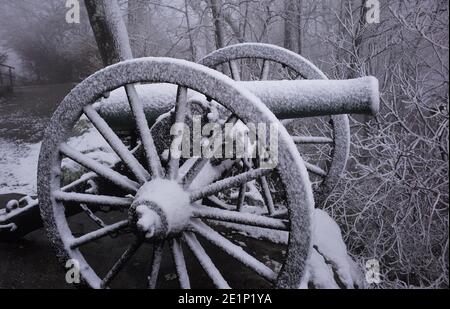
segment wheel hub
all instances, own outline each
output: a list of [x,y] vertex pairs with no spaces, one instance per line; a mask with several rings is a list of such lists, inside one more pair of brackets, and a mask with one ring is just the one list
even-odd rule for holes
[[137,231],[144,234],[146,238],[164,238],[171,235],[177,234],[187,229],[191,215],[190,202],[189,195],[177,182],[163,179],[156,179],[143,185],[137,193],[134,201],[130,210],[131,221],[135,224]]

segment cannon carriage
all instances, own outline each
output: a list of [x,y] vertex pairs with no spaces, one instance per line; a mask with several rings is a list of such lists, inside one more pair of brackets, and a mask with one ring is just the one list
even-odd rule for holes
[[[114,1],[86,1],[92,24],[106,68],[89,77],[72,90],[58,107],[45,134],[38,166],[38,200],[26,199],[11,202],[0,213],[0,238],[21,237],[40,227],[39,214],[62,263],[72,259],[78,261],[83,282],[93,288],[113,287],[125,265],[143,247],[151,247],[150,273],[142,276],[150,288],[157,287],[160,268],[167,247],[173,260],[172,265],[181,288],[202,286],[203,280],[192,280],[193,262],[198,264],[212,285],[219,288],[246,287],[246,281],[238,282],[229,272],[256,274],[264,283],[249,281],[259,287],[296,288],[301,284],[311,249],[312,215],[315,200],[321,202],[333,189],[345,167],[349,150],[350,136],[347,114],[376,114],[379,106],[377,79],[370,77],[346,81],[331,81],[315,66],[300,56],[281,48],[263,44],[240,44],[217,51],[201,60],[199,64],[167,58],[151,58],[133,59],[123,23]],[[260,149],[253,156],[209,157],[202,156],[180,157],[179,150],[185,139],[192,143],[196,137],[181,130],[180,139],[170,134],[175,125],[187,124],[188,129],[194,116],[216,124],[224,131],[227,124],[245,131],[253,131],[252,124],[277,125],[277,157],[268,159]],[[113,158],[108,162],[89,155],[70,143],[80,123],[88,123],[104,140],[106,154]],[[107,237],[109,242],[101,248],[113,248],[118,237],[125,237],[126,248],[110,265],[102,265],[86,250]],[[313,146],[329,146],[328,154],[317,153],[314,164],[302,159],[302,145]],[[80,167],[78,174],[68,180],[64,175],[63,164],[68,161]],[[92,226],[79,230],[71,219],[87,214]],[[277,77],[269,72],[276,64],[288,69],[289,80]],[[243,69],[242,59],[261,59],[258,69]],[[318,128],[308,131],[310,117],[321,117]],[[219,255],[214,262],[210,247],[232,259],[226,262]],[[227,66],[232,78],[213,69]],[[220,138],[210,132],[209,136],[200,137],[210,142]],[[269,132],[252,132],[256,135],[270,136]],[[292,125],[292,137],[280,121],[288,127]],[[225,263],[227,267],[226,275],[218,263]],[[268,166],[263,164],[274,159],[276,163]],[[253,76],[252,80],[243,81],[244,76]],[[266,258],[268,252],[277,258]]]

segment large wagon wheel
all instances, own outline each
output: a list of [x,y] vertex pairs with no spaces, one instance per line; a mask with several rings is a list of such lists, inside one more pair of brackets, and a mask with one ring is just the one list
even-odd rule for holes
[[[300,132],[299,127],[306,128],[311,127],[311,122],[305,124],[306,120],[302,119],[283,122],[291,133],[293,140],[297,144],[304,159],[309,162],[305,163],[310,173],[311,179],[315,185],[314,190],[317,205],[321,205],[325,198],[332,192],[345,169],[350,149],[350,134],[349,121],[347,115],[337,115],[335,116],[315,118],[312,122],[316,124],[320,122],[318,129],[313,132]],[[289,50],[273,45],[258,43],[244,43],[226,47],[213,52],[198,62],[210,68],[219,69],[231,74],[232,79],[238,80],[259,79],[263,80],[274,79],[327,79],[324,73],[310,62],[301,56]],[[322,145],[330,145],[329,154],[324,154],[327,150]],[[307,158],[306,152],[312,153],[311,158]],[[308,133],[318,135],[312,137]],[[253,67],[248,70],[248,65]]]
[[[151,266],[147,276],[137,271],[152,289],[157,285],[160,268],[168,261],[164,257],[168,250],[172,257],[174,271],[182,288],[194,287],[209,280],[191,280],[189,275],[199,276],[194,267],[202,268],[215,286],[221,288],[229,287],[229,278],[233,272],[239,279],[235,283],[250,287],[242,268],[249,270],[269,285],[280,288],[296,288],[302,278],[311,243],[311,214],[313,206],[313,196],[306,168],[286,130],[281,125],[278,133],[279,162],[275,170],[259,168],[249,169],[219,181],[212,179],[200,188],[192,188],[186,182],[186,173],[180,172],[186,166],[171,152],[166,164],[159,155],[146,119],[137,89],[136,83],[169,83],[178,86],[178,95],[174,98],[176,123],[183,122],[189,103],[186,99],[186,91],[194,91],[221,105],[243,123],[278,123],[277,119],[255,96],[240,88],[229,78],[208,68],[187,62],[162,58],[146,58],[119,63],[99,71],[78,85],[62,102],[55,113],[45,134],[38,166],[38,192],[42,216],[50,238],[64,264],[70,259],[78,261],[83,281],[93,288],[115,287],[124,275],[123,267],[134,267],[130,260],[139,258],[147,252],[144,248],[151,247],[148,265]],[[203,198],[262,177],[275,177],[284,189],[284,206],[287,210],[287,219],[283,220],[263,214],[240,213],[232,209],[220,209],[202,205]],[[96,111],[93,105],[104,93],[125,87],[140,137],[138,142],[141,146],[139,151],[131,151]],[[234,238],[228,239],[233,226],[261,229],[265,235],[273,233],[289,233],[288,246],[276,254],[282,255],[282,268],[270,267],[251,254],[249,248],[242,248]],[[122,168],[111,168],[70,147],[67,142],[76,123],[85,114],[121,160]],[[96,174],[109,184],[108,194],[102,192],[61,190],[61,163],[63,158],[70,159]],[[78,223],[71,222],[66,214],[73,207],[87,208],[107,205],[111,210],[102,219],[105,224],[100,228],[84,227],[80,233]],[[231,258],[232,264],[223,265],[212,260],[218,247],[226,254],[216,255],[220,259]],[[227,230],[216,228],[211,222],[232,224]],[[266,241],[258,243],[272,250],[276,245],[268,247]],[[102,214],[89,212],[90,219]],[[114,257],[114,249],[120,253]]]

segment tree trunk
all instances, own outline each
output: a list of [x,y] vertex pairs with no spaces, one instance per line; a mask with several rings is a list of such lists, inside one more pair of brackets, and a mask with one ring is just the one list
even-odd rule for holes
[[361,69],[358,65],[359,65],[359,61],[361,57],[361,50],[364,37],[364,32],[366,25],[366,17],[368,10],[366,4],[368,0],[361,0],[360,14],[359,19],[354,35],[354,59],[352,59],[350,67],[351,67],[348,77],[350,79],[360,77]]
[[300,54],[301,55],[303,51],[303,32],[302,34],[303,29],[302,22],[303,22],[302,18],[303,14],[303,0],[298,0],[297,5],[297,17],[298,37],[298,54]]
[[128,0],[128,28],[130,39],[131,48],[135,57],[142,57],[149,56],[150,52],[148,43],[150,38],[149,34],[151,30],[151,19],[150,0]]
[[88,12],[89,18],[102,59],[105,66],[124,60],[134,58],[130,47],[128,34],[126,28],[121,12],[120,8],[116,0],[85,0],[85,4]]
[[213,19],[215,34],[216,44],[217,50],[226,46],[225,41],[225,30],[223,22],[221,9],[220,0],[210,0],[211,8],[212,15]]
[[195,62],[196,60],[196,51],[192,34],[191,24],[190,20],[189,11],[188,0],[186,0],[184,1],[185,9],[185,15],[187,26],[188,35],[190,44],[191,60],[191,61]]
[[294,0],[284,0],[284,47],[290,50],[294,51],[295,37],[295,32],[294,28],[295,20],[295,5],[293,1]]

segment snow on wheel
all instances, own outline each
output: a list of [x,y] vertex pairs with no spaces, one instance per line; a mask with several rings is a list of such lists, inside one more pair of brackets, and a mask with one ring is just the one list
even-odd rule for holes
[[[291,134],[303,157],[307,161],[306,165],[313,183],[316,203],[320,206],[336,185],[346,166],[350,148],[350,134],[349,121],[347,115],[330,116],[306,119],[306,118],[287,120],[283,122]],[[243,43],[226,47],[213,52],[198,62],[210,68],[221,69],[225,73],[229,73],[233,79],[238,80],[304,79],[327,79],[324,73],[319,70],[316,66],[298,54],[278,46],[259,43]]]
[[[155,136],[155,127],[164,119],[179,123],[185,121],[192,102],[187,100],[187,92],[195,92],[206,101],[222,106],[228,122],[278,124],[278,120],[259,99],[227,77],[216,71],[184,61],[165,58],[145,58],[118,63],[99,71],[74,88],[57,109],[45,134],[38,165],[38,192],[42,216],[51,241],[64,265],[69,260],[77,260],[84,283],[93,288],[136,287],[198,287],[239,288],[260,287],[297,288],[303,276],[311,247],[311,219],[313,207],[313,195],[306,168],[287,131],[280,125],[278,132],[278,165],[273,169],[259,167],[257,161],[226,159],[221,160],[200,158],[179,159],[174,150],[167,152],[157,147],[155,140],[171,140],[170,136]],[[125,89],[138,133],[135,143],[121,137],[96,111],[95,104],[101,100],[104,94]],[[139,94],[139,83],[162,83],[174,85],[179,89],[174,99],[175,108],[170,117],[164,114],[152,129],[144,113],[142,99]],[[269,183],[277,183],[272,199],[274,208],[269,211],[260,207],[239,203],[232,205],[221,199],[221,192],[241,187],[264,178]],[[116,159],[115,164],[107,164],[98,156],[90,156],[68,142],[80,120],[89,121],[109,146],[111,153]],[[92,178],[81,176],[75,185],[67,186],[62,176],[62,161],[79,165],[99,179],[93,186]],[[262,236],[257,239],[253,238],[256,230]],[[76,208],[80,214],[71,217]],[[253,230],[249,238],[247,230]]]

